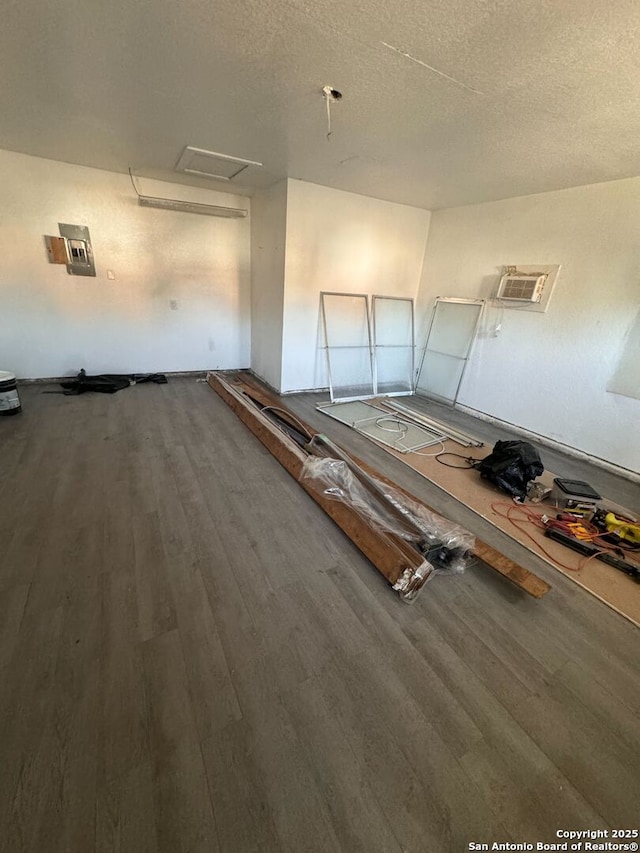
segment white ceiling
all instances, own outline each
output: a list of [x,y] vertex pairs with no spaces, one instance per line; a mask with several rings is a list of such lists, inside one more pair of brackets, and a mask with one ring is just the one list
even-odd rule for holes
[[[247,193],[287,176],[421,207],[437,208],[548,190],[640,174],[640,3],[636,0],[358,0],[108,0],[10,0],[4,3],[0,39],[0,148],[116,171],[132,166],[137,174]],[[172,171],[186,144],[263,162],[264,169],[250,168],[230,185],[182,176]],[[332,139],[326,139],[326,114],[321,89],[327,83],[343,91],[343,101],[332,108]]]

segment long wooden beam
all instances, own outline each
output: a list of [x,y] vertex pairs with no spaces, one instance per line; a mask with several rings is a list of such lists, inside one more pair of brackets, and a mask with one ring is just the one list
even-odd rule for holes
[[[424,583],[433,570],[425,560],[422,554],[399,536],[376,527],[347,503],[327,498],[321,490],[308,480],[300,480],[304,462],[309,455],[278,428],[249,401],[248,393],[256,399],[256,389],[211,372],[207,378],[210,385],[275,457],[381,572],[389,582],[401,592],[408,591],[414,595]],[[263,397],[260,404],[285,412],[285,419],[292,425],[301,425],[307,431],[307,426],[281,407],[277,398],[269,397],[268,403]],[[314,433],[308,428],[310,438]]]
[[[283,433],[264,417],[257,418],[258,409],[252,411],[233,395],[248,395],[262,406],[277,409],[281,417],[293,427],[301,427],[311,436],[319,433],[284,407],[279,398],[247,374],[234,374],[222,376],[211,372],[208,377],[209,385],[227,402],[240,418],[298,481],[307,454],[292,441],[288,441],[287,451],[282,445]],[[370,524],[354,519],[354,513],[347,506],[326,498],[304,481],[300,484],[313,497],[392,584],[396,584],[407,568],[416,571],[415,560],[410,560],[411,554],[406,542],[383,531],[374,531]],[[480,560],[536,599],[543,597],[551,588],[547,582],[476,537],[473,554]],[[438,513],[423,501],[385,477],[362,460],[350,454],[352,461],[371,476],[400,492],[409,500],[422,505],[431,512]],[[392,556],[386,551],[390,544],[395,545],[402,556],[397,552]]]
[[[474,551],[476,557],[491,568],[501,574],[533,597],[538,599],[544,596],[551,588],[547,582],[509,558],[487,543],[476,537]],[[279,398],[259,384],[255,379],[248,375],[242,377],[242,383],[248,388],[253,396],[266,406],[279,404]],[[362,460],[350,453],[355,463],[377,479],[396,489],[409,499],[422,504],[426,509],[437,514],[435,510],[424,502],[382,475]],[[306,428],[312,432],[317,432],[305,423]]]
[[[540,599],[551,589],[551,585],[541,578],[509,558],[487,543],[475,537],[475,541],[473,553],[478,559],[494,570],[505,577],[534,598]],[[433,512],[437,512],[424,502],[371,468],[367,464],[356,457],[351,458],[377,478],[391,486],[410,500],[420,502],[427,509]]]

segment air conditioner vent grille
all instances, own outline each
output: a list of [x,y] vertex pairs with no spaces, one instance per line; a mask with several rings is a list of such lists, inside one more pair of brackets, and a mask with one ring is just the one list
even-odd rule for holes
[[546,278],[546,275],[513,275],[509,274],[502,277],[497,296],[500,299],[533,303],[540,302],[542,295]]

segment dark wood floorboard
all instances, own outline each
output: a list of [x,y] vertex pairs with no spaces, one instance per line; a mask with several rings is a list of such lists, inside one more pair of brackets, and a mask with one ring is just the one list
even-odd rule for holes
[[[640,678],[637,629],[364,438],[314,411],[318,394],[286,398],[287,405],[428,503],[552,582],[553,590],[536,602],[480,563],[458,577],[435,577],[411,608],[402,604],[379,574],[207,386],[185,377],[163,386],[141,385],[110,396],[63,397],[42,384],[22,388],[23,415],[0,420],[0,845],[2,853],[218,853],[455,853],[474,841],[553,841],[558,828],[634,827],[640,798]],[[569,459],[562,471],[606,486],[612,498],[629,503],[634,488]],[[458,412],[455,423],[473,429]],[[489,435],[486,423],[474,430]]]

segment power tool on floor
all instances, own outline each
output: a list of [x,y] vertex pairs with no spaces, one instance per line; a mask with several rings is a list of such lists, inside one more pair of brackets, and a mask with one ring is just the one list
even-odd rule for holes
[[640,565],[625,558],[629,552],[640,551],[640,544],[624,542],[624,550],[620,540],[636,534],[637,524],[619,519],[612,513],[605,510],[596,510],[588,521],[583,515],[565,511],[558,514],[555,519],[545,519],[546,536],[584,555],[606,563],[635,579],[640,581]]

